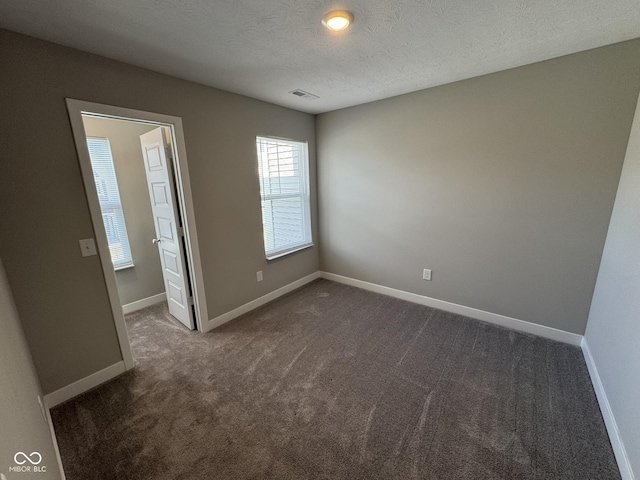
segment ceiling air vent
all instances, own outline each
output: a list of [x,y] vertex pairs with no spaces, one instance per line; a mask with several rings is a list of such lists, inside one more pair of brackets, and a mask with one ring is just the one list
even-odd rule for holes
[[297,89],[290,92],[288,92],[299,97],[304,98],[308,100],[314,100],[319,98],[319,96],[310,93],[299,89]]

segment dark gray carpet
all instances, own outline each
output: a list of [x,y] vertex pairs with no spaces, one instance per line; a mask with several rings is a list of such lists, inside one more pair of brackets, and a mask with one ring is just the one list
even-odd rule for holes
[[485,324],[474,320],[323,280],[309,285],[209,333],[189,332],[169,317],[164,304],[129,315],[127,321],[137,366],[134,370],[51,411],[68,479],[581,479],[620,479],[582,354],[578,348]]

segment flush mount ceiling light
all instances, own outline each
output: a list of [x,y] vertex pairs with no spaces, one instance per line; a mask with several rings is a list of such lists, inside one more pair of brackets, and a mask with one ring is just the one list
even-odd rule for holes
[[353,14],[350,12],[341,10],[337,10],[328,13],[323,17],[322,24],[327,28],[333,31],[340,31],[346,29],[353,21]]

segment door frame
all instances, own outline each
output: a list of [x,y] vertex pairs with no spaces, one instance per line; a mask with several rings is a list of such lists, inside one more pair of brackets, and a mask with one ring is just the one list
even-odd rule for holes
[[113,318],[126,371],[134,367],[134,361],[127,333],[122,306],[117,288],[115,273],[111,259],[107,238],[94,179],[82,116],[85,114],[117,120],[144,122],[153,125],[169,127],[172,133],[174,155],[173,164],[178,198],[176,199],[183,223],[187,255],[186,261],[190,272],[191,287],[193,291],[196,322],[197,329],[204,333],[208,315],[201,260],[197,234],[194,210],[182,121],[180,117],[131,109],[67,98],[66,102],[90,213],[99,256],[110,302]]

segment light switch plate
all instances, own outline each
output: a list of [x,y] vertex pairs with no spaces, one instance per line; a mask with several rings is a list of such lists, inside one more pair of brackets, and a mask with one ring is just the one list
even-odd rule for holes
[[83,257],[93,256],[97,255],[97,252],[95,242],[93,238],[83,239],[79,240],[80,249]]

